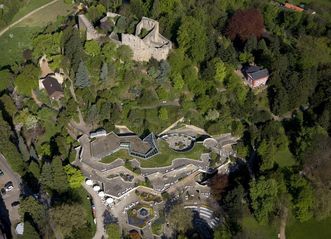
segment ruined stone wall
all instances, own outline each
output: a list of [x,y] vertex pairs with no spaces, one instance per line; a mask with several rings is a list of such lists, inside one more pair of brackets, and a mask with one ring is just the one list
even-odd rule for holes
[[[121,44],[129,46],[133,52],[133,60],[138,61],[149,61],[152,57],[159,61],[163,59],[166,59],[172,47],[172,43],[167,39],[159,33],[159,23],[155,20],[143,17],[141,21],[137,24],[135,35],[129,34],[121,34],[121,41],[113,38],[112,34],[108,37],[118,45],[122,45]],[[79,29],[86,31],[86,39],[90,40],[94,39],[95,40],[99,39],[102,35],[97,32],[90,21],[86,17],[85,15],[79,15],[78,17]],[[150,31],[142,40],[139,36],[143,28]],[[107,12],[107,16],[103,20],[105,22],[107,17],[115,17],[120,15]]]
[[78,21],[79,29],[83,31],[86,31],[86,39],[89,40],[95,40],[100,38],[100,36],[98,32],[95,29],[92,24],[87,18],[85,15],[79,15],[78,17]]

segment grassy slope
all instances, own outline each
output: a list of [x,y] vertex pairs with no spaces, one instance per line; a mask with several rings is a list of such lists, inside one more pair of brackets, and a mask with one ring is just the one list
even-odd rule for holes
[[260,225],[255,219],[249,212],[247,208],[242,219],[242,229],[248,239],[276,239],[278,234],[278,231],[276,225]]
[[63,0],[52,4],[49,6],[37,12],[20,23],[16,26],[27,26],[31,27],[38,26],[44,26],[48,24],[50,22],[52,22],[56,20],[58,16],[63,16],[69,14],[72,9],[72,5],[65,4]]
[[8,31],[2,36],[0,38],[0,50],[1,54],[0,61],[0,67],[6,65],[12,64],[16,61],[20,62],[23,59],[22,52],[25,49],[31,48],[32,46],[32,42],[31,40],[35,33],[41,30],[41,28],[39,27],[16,27]]
[[[159,167],[171,165],[171,163],[174,159],[179,158],[188,158],[196,160],[199,160],[201,155],[204,151],[205,149],[203,145],[201,144],[196,144],[190,151],[186,152],[177,152],[169,148],[166,142],[160,140],[159,145],[160,154],[157,155],[149,159],[145,160],[138,160],[141,162],[141,166],[144,167]],[[110,163],[117,159],[117,158],[121,158],[125,160],[127,159],[129,160],[133,159],[127,152],[126,150],[120,150],[115,153],[102,159],[101,162],[106,163]]]
[[21,8],[20,9],[14,17],[11,22],[14,22],[27,14],[35,9],[36,9],[52,1],[53,0],[29,0],[25,6]]
[[295,223],[291,225],[288,226],[286,230],[287,238],[290,239],[313,239],[311,238],[318,239],[324,239],[331,238],[331,217],[328,218],[321,221],[317,221],[313,219],[308,221],[309,222],[301,223]]
[[66,5],[63,1],[59,1],[36,13],[5,33],[4,35],[0,37],[0,50],[1,54],[0,61],[0,67],[3,66],[12,64],[16,61],[19,62],[23,60],[22,53],[24,49],[32,48],[32,40],[33,36],[39,32],[47,23],[56,20],[57,16],[64,15],[68,15],[68,10],[72,9],[72,5]]

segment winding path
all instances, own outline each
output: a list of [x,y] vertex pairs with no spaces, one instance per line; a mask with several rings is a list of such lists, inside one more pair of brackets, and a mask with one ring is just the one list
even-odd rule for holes
[[32,15],[37,12],[41,10],[50,5],[55,4],[53,3],[60,1],[58,0],[54,0],[50,2],[32,11],[26,15],[16,21],[12,23],[0,32],[0,36],[1,36],[5,33],[11,28],[18,24]]
[[107,210],[103,203],[102,202],[99,196],[94,192],[92,188],[91,188],[84,183],[82,184],[86,191],[92,196],[94,205],[95,205],[95,209],[96,225],[96,232],[93,238],[94,239],[100,239],[104,237],[106,238],[107,236],[105,232],[105,229],[103,221],[103,214],[105,210]]

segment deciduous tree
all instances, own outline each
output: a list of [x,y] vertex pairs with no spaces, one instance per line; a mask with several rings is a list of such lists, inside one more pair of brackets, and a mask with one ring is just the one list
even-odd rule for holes
[[172,227],[172,228],[178,232],[184,233],[191,228],[192,228],[192,223],[193,215],[191,210],[189,209],[185,209],[184,210],[183,205],[175,205],[173,209],[170,211],[169,216],[169,220]]
[[81,187],[81,185],[82,181],[83,183],[84,177],[80,170],[75,168],[68,164],[64,168],[64,170],[67,176],[67,178],[69,185],[70,188],[75,189]]
[[26,66],[25,66],[22,71],[17,77],[15,80],[15,85],[19,93],[25,96],[31,96],[31,91],[38,88],[39,73],[40,73],[38,68],[31,64],[30,64]]
[[63,237],[67,237],[70,236],[73,231],[78,230],[81,228],[83,228],[86,223],[85,217],[86,219],[85,211],[82,205],[76,204],[68,205],[70,204],[62,204],[62,205],[52,208],[49,213],[50,213],[50,217],[52,221],[55,225],[57,229],[62,235]]
[[99,56],[101,52],[101,49],[98,42],[94,40],[91,40],[86,42],[84,48],[86,53],[91,56],[94,57]]
[[178,38],[177,38],[179,45],[192,60],[196,62],[199,62],[203,60],[206,53],[206,44],[207,40],[206,35],[206,30],[205,28],[199,20],[192,17],[184,17],[182,21],[181,25],[178,31]]
[[233,40],[237,37],[238,37],[243,41],[255,36],[255,37],[260,38],[264,30],[264,26],[263,17],[259,10],[257,9],[249,9],[247,10],[240,10],[236,11],[234,15],[232,16],[230,20],[226,31],[226,35],[231,39]]
[[252,207],[254,211],[254,214],[258,222],[265,224],[269,221],[271,214],[275,211],[276,207],[277,198],[278,190],[277,182],[274,178],[266,179],[263,175],[256,181],[252,181],[250,184],[250,195],[252,202]]

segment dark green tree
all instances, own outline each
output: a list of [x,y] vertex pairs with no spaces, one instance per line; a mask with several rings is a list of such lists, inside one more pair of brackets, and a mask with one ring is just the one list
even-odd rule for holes
[[89,74],[87,69],[83,61],[81,61],[78,68],[76,75],[75,85],[79,88],[84,88],[89,86],[90,84]]
[[57,157],[53,159],[51,164],[52,170],[53,186],[53,190],[58,191],[56,192],[62,193],[66,192],[68,189],[67,175],[66,174],[62,165],[62,162],[60,158]]
[[22,175],[25,167],[22,156],[15,145],[11,140],[16,138],[15,137],[11,130],[10,126],[9,125],[3,118],[2,113],[3,113],[0,109],[0,135],[1,133],[0,142],[0,146],[1,152],[4,156],[10,165],[13,170]]
[[33,222],[37,224],[39,230],[44,232],[46,230],[47,220],[47,213],[44,206],[31,196],[30,196],[22,200],[21,201],[19,211],[22,217],[26,214],[28,214],[33,220]]
[[184,17],[182,21],[181,25],[178,31],[178,36],[177,40],[179,45],[192,60],[196,62],[200,62],[204,59],[206,52],[207,47],[206,44],[207,43],[206,30],[204,26],[199,20],[193,17]]
[[76,204],[63,204],[55,207],[50,210],[50,217],[57,229],[62,235],[64,238],[68,237],[76,230],[78,230],[84,227],[86,223],[86,214],[84,209],[82,205]]
[[108,67],[107,63],[103,62],[100,73],[100,80],[102,81],[106,81],[108,77]]

